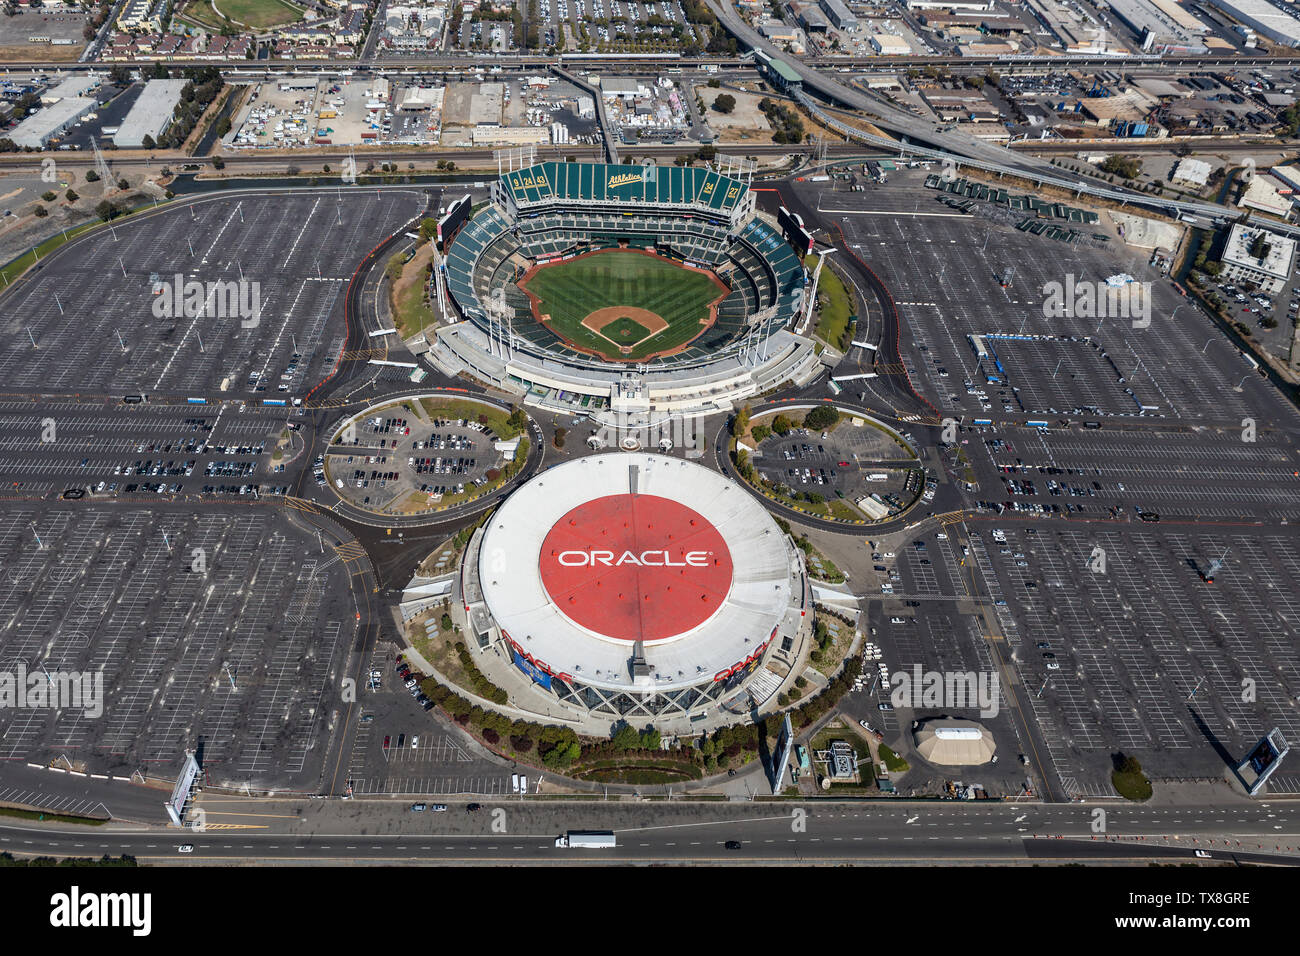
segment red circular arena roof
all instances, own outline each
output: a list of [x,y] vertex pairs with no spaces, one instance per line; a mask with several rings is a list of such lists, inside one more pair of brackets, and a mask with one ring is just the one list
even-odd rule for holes
[[624,641],[660,641],[685,633],[705,622],[720,609],[732,586],[733,563],[721,533],[697,512],[671,499],[650,495],[617,494],[593,499],[570,510],[546,534],[540,551],[539,570],[544,589],[556,607],[575,624],[603,636]]

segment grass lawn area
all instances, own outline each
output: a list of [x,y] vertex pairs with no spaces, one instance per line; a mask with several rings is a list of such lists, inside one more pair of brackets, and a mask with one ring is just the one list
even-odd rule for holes
[[845,579],[843,574],[832,561],[814,546],[810,542],[805,551],[810,571],[816,579],[830,583],[842,583]]
[[[726,294],[710,276],[684,268],[654,256],[627,250],[612,250],[541,268],[523,286],[539,300],[538,312],[549,316],[548,327],[572,345],[618,360],[633,361],[683,345],[704,331],[710,303]],[[581,323],[596,310],[617,307],[639,308],[655,314],[668,324],[653,334],[639,322],[623,316],[597,333]],[[617,346],[626,341],[632,350],[624,353]]]
[[102,819],[69,815],[16,808],[0,807],[0,816],[5,816],[34,821],[43,821],[49,823],[67,823],[91,826],[100,826],[110,821],[106,819]]
[[284,0],[208,0],[217,12],[219,21],[223,13],[235,22],[258,28],[294,23],[303,18],[303,10],[295,5]]
[[878,752],[881,759],[885,762],[887,770],[891,773],[902,773],[907,771],[911,768],[907,761],[899,756],[890,748],[882,743],[878,744]]
[[847,654],[855,636],[855,628],[832,615],[817,614],[814,635],[818,635],[821,627],[825,626],[828,639],[826,650],[820,650],[820,644],[815,650],[820,654],[820,661],[809,660],[810,665],[828,678],[834,674]]
[[463,638],[452,630],[440,630],[440,618],[444,612],[441,607],[435,606],[411,624],[408,634],[412,646],[456,687],[469,688],[473,686],[469,674],[465,671],[454,645]]
[[830,508],[825,503],[819,504],[796,500],[788,495],[775,492],[770,487],[762,486],[763,492],[772,498],[788,506],[804,512],[822,517],[830,517]]
[[[829,501],[828,506],[832,516],[841,520],[853,522],[858,522],[866,520],[866,515],[844,500],[836,498]],[[832,583],[839,583],[830,579]]]
[[1148,778],[1142,772],[1132,773],[1123,773],[1119,771],[1113,771],[1111,777],[1112,786],[1122,796],[1127,799],[1140,802],[1150,799],[1153,794],[1153,788]]
[[396,254],[384,268],[390,282],[389,303],[395,326],[403,339],[411,338],[435,323],[435,316],[426,295],[426,266],[431,260],[434,252],[432,243],[425,243],[418,248],[412,258],[403,265],[401,253]]
[[452,419],[463,419],[480,422],[487,425],[498,439],[507,440],[515,437],[521,431],[508,424],[509,413],[494,407],[464,400],[447,398],[426,398],[419,401],[426,415],[431,418]]
[[223,24],[223,17],[213,9],[211,0],[191,0],[174,16],[181,21],[218,32]]
[[[852,312],[849,296],[841,279],[832,272],[829,264],[822,268],[818,283],[818,318],[815,331],[816,336],[839,351],[846,351],[849,345],[848,336],[849,318]],[[818,256],[810,255],[805,258],[805,265],[811,270],[815,268]]]
[[627,758],[627,763],[619,760],[603,760],[588,769],[571,769],[567,772],[578,779],[599,782],[651,785],[676,783],[700,778],[703,772],[693,764],[686,763],[679,758],[656,761],[650,757]]

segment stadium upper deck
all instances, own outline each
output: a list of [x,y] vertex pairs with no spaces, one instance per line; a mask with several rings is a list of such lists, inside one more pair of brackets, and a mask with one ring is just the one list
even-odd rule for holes
[[530,213],[552,207],[584,207],[593,205],[690,211],[741,223],[753,214],[754,198],[744,182],[704,168],[668,166],[647,166],[544,162],[504,174],[499,183],[499,195],[493,196],[513,214]]

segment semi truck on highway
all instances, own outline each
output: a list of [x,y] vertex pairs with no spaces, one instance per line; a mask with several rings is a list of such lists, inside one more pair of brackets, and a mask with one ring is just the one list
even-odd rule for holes
[[616,848],[616,838],[613,831],[568,831],[568,833],[556,838],[555,845],[558,848]]

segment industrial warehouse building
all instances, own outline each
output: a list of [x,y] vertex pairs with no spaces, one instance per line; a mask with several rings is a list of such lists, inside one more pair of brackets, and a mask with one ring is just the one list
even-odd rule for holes
[[[1289,279],[1296,245],[1293,239],[1265,230],[1250,228],[1237,224],[1232,227],[1221,258],[1223,277],[1234,282],[1252,282],[1267,293],[1275,294],[1281,291]],[[1261,236],[1263,240],[1259,256],[1252,254],[1256,239]]]
[[113,137],[114,144],[119,148],[142,148],[146,135],[155,142],[170,126],[173,120],[175,107],[179,103],[181,94],[188,81],[181,79],[155,79],[149,81]]
[[853,13],[848,10],[843,0],[821,0],[821,7],[830,21],[836,28],[846,32],[854,32],[858,30],[858,21]]
[[1210,0],[1211,4],[1270,40],[1291,47],[1300,47],[1300,22],[1283,9],[1265,0]]
[[41,109],[35,114],[24,119],[8,136],[18,148],[44,149],[54,137],[59,137],[83,118],[95,110],[98,105],[96,99],[81,97],[67,97]]

